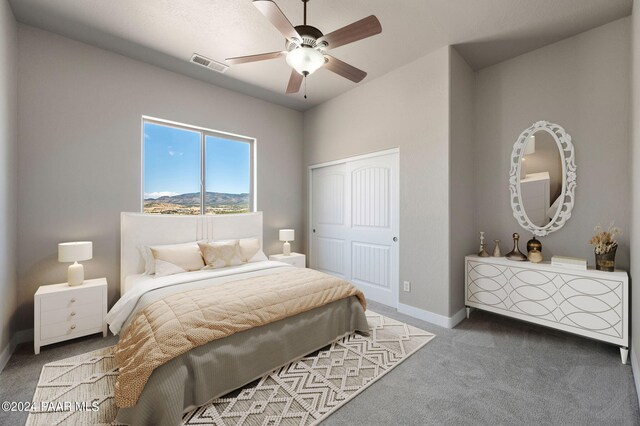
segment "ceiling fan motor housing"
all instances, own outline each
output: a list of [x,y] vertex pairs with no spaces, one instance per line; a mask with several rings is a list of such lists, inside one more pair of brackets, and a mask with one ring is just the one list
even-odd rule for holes
[[324,35],[320,30],[315,27],[308,25],[300,25],[295,27],[295,29],[302,38],[302,42],[300,45],[295,43],[296,42],[288,41],[286,43],[286,49],[289,51],[302,46],[307,47],[318,48],[325,47],[327,43],[318,43],[317,40]]

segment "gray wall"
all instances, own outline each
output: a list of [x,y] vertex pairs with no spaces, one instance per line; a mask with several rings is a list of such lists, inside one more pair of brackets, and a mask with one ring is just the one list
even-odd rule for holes
[[[302,114],[298,112],[217,87],[100,49],[34,28],[20,25],[19,30],[19,280],[19,300],[24,329],[32,325],[32,296],[40,285],[66,281],[66,264],[57,263],[57,242],[89,239],[94,242],[94,259],[84,262],[86,277],[107,276],[109,284],[109,299],[113,303],[118,293],[119,259],[119,216],[121,211],[139,211],[141,203],[141,115],[147,115],[257,138],[258,209],[264,211],[265,252],[271,253],[281,252],[277,229],[290,226],[302,234]],[[300,241],[294,241],[292,250],[301,250]]]
[[304,118],[305,165],[311,165],[352,156],[396,147],[400,149],[400,281],[407,280],[412,282],[411,293],[400,292],[400,302],[449,317],[449,214],[448,209],[449,139],[449,48],[445,47],[383,76],[359,85],[350,91],[306,112]]
[[449,83],[450,99],[449,131],[450,136],[449,147],[449,213],[450,217],[449,230],[450,253],[449,258],[450,279],[449,286],[449,314],[453,315],[464,307],[464,257],[471,253],[477,252],[479,244],[476,235],[476,220],[475,216],[476,194],[474,186],[477,164],[475,160],[474,125],[474,108],[475,74],[465,61],[454,48],[450,48],[450,79]]
[[480,71],[477,75],[476,109],[477,165],[477,230],[486,231],[488,238],[503,240],[503,251],[511,249],[511,234],[518,231],[525,243],[532,236],[522,229],[512,215],[508,186],[509,162],[513,144],[521,132],[539,119],[561,124],[572,137],[575,148],[577,169],[576,201],[572,217],[561,230],[541,239],[546,260],[555,254],[587,258],[590,264],[594,263],[593,248],[587,243],[596,224],[607,225],[612,219],[623,229],[616,261],[620,268],[629,269],[630,184],[629,179],[629,144],[630,18],[625,18]]
[[17,200],[17,96],[17,50],[18,40],[17,25],[7,1],[0,1],[0,254],[0,319],[2,323],[0,327],[0,353],[5,349],[12,335],[21,324],[18,324],[16,316],[17,302],[16,256]]
[[[631,153],[630,157],[632,190],[631,195],[632,200],[631,247],[631,277],[640,277],[640,0],[634,0],[633,4],[632,25],[632,77],[631,81],[632,87],[631,144]],[[632,354],[631,363],[640,366],[640,291],[634,289],[632,284],[631,289],[631,330],[632,334],[631,338]],[[640,383],[640,378],[636,377],[636,383]],[[636,281],[640,283],[640,278]],[[640,389],[637,390],[640,395]]]

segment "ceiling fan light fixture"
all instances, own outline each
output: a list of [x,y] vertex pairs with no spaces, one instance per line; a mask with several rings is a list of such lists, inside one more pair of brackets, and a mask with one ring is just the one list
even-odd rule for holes
[[319,51],[313,48],[304,46],[294,49],[287,53],[286,60],[287,64],[296,70],[300,75],[309,75],[314,73],[318,69],[324,65],[325,61],[324,55]]

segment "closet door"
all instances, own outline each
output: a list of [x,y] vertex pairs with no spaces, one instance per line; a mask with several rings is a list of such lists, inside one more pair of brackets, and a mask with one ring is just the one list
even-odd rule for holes
[[346,163],[315,169],[312,173],[312,242],[310,265],[314,269],[344,278],[349,280],[349,273],[350,265],[348,261],[350,256],[348,237],[348,191],[346,168]]
[[312,170],[312,208],[311,267],[350,280],[364,292],[367,298],[394,307],[398,305],[399,221],[399,157],[397,153],[393,153],[346,161],[340,164]]

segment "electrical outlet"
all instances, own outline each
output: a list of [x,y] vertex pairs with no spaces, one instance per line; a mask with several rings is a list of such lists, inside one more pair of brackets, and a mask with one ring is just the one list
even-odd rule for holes
[[410,281],[404,281],[403,284],[403,290],[406,292],[410,292],[411,290],[411,285]]

